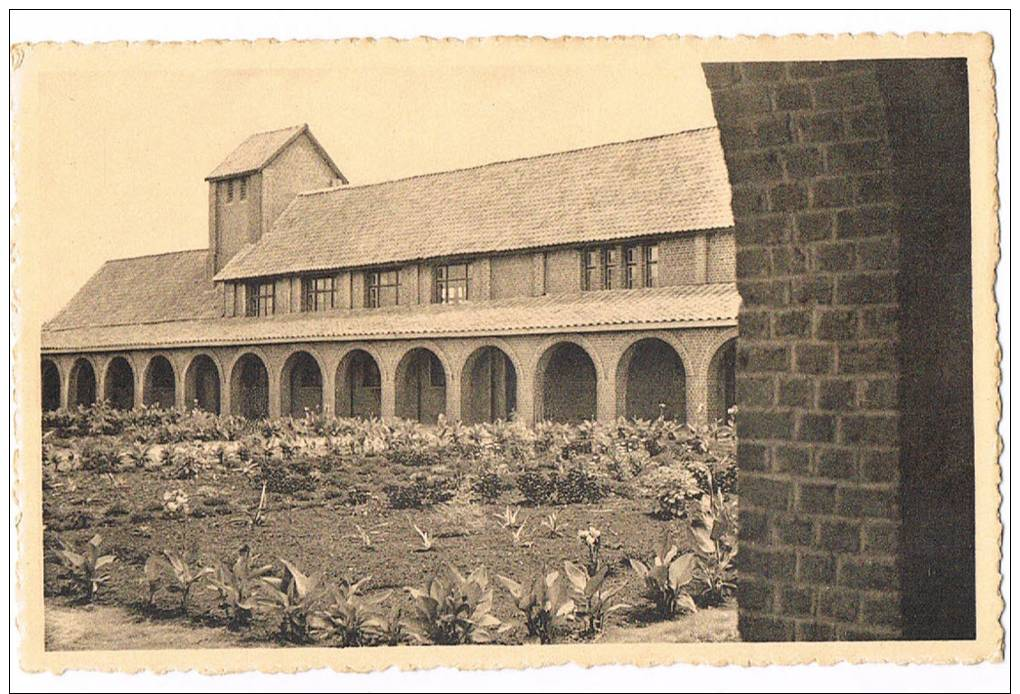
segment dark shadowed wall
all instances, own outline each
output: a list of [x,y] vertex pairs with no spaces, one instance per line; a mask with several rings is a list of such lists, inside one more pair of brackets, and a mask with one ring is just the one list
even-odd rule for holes
[[747,641],[973,637],[974,624],[973,489],[967,84],[963,60],[711,64],[705,66],[733,189],[738,287],[743,298],[736,376],[741,500],[740,630]]

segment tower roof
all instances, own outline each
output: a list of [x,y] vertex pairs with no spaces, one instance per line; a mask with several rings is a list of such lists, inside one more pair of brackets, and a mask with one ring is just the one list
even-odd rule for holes
[[336,176],[346,184],[347,180],[326,152],[312,134],[307,123],[286,128],[253,134],[244,141],[227,156],[206,178],[207,182],[254,173],[263,169],[279,155],[285,148],[304,133]]

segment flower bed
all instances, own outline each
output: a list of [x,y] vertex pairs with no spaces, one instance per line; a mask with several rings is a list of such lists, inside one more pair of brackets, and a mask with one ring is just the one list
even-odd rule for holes
[[[348,645],[538,640],[542,642],[596,638],[608,622],[641,624],[728,602],[733,588],[733,556],[736,550],[734,440],[729,426],[692,429],[666,421],[579,425],[500,423],[470,426],[443,422],[436,426],[318,417],[252,422],[238,418],[145,409],[123,413],[99,407],[44,417],[44,514],[49,600],[81,601],[88,570],[68,559],[68,553],[85,557],[89,539],[100,534],[97,553],[114,559],[93,572],[100,580],[88,598],[156,615],[169,614],[221,625],[260,640]],[[429,622],[430,614],[467,600],[476,616],[448,632]],[[182,587],[182,564],[194,579],[194,587]]]

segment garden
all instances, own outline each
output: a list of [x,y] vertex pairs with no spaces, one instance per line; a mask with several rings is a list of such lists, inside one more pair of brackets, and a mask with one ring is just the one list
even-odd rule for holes
[[[467,426],[442,420],[436,425],[319,416],[252,421],[238,417],[145,408],[123,411],[100,405],[43,415],[43,507],[46,613],[75,614],[110,608],[128,616],[137,633],[173,625],[202,632],[197,641],[246,646],[306,645],[337,646],[564,643],[604,640],[735,640],[736,476],[732,425],[720,423],[694,428],[667,420],[578,424],[500,422]],[[49,635],[47,648],[72,647]],[[116,647],[139,647],[137,639],[125,637]]]

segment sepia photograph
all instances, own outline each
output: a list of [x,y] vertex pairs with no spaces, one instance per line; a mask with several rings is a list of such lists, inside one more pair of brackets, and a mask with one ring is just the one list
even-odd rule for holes
[[576,663],[771,662],[1000,659],[998,356],[992,283],[998,255],[991,44],[987,35],[840,38],[836,40],[520,39],[12,46],[14,168],[20,194],[12,254],[20,255],[19,414],[24,634],[33,667],[277,670]]

